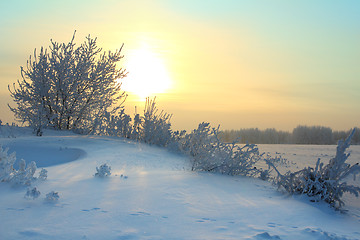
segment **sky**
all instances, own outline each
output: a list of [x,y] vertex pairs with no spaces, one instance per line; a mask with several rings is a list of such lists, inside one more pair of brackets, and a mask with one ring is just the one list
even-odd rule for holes
[[212,126],[220,125],[222,129],[259,128],[272,128],[289,131],[299,125],[318,125],[330,127],[336,130],[347,130],[360,124],[360,1],[308,0],[299,1],[263,0],[209,0],[205,1],[175,0],[114,0],[60,1],[37,0],[31,1],[5,0],[0,2],[0,120],[12,123],[15,119],[6,104],[14,106],[7,87],[20,79],[20,66],[26,67],[26,62],[37,48],[50,46],[50,39],[60,42],[69,42],[76,29],[75,43],[81,44],[87,35],[97,38],[98,45],[104,49],[114,51],[124,45],[122,52],[124,56],[119,65],[130,72],[123,82],[123,88],[129,95],[125,105],[129,113],[142,108],[146,96],[155,97],[159,108],[173,115],[171,123],[175,129],[194,129],[201,122],[210,122]]

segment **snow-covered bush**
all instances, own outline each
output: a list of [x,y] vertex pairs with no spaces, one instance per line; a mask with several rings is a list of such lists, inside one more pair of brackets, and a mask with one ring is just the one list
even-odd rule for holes
[[[20,160],[19,164],[19,168],[17,171],[13,166],[16,160],[16,154],[15,152],[9,155],[7,153],[8,149],[3,149],[0,144],[0,182],[8,182],[14,185],[31,185],[32,182],[38,179],[38,178],[34,177],[37,168],[35,163],[33,160],[27,167],[24,159]],[[42,169],[39,174],[39,180],[45,180],[47,177],[47,169]]]
[[39,175],[38,179],[40,180],[44,180],[43,181],[47,179],[47,175],[48,171],[47,170],[43,168],[40,172]]
[[50,193],[46,194],[45,202],[46,201],[50,202],[54,202],[56,201],[60,198],[58,192],[51,191]]
[[[270,154],[262,153],[261,155],[261,159],[259,162],[258,171],[259,169],[259,175],[258,177],[263,180],[270,181],[272,181],[274,176],[273,172],[280,166],[285,168],[289,168],[292,164],[295,164],[293,162],[289,161],[285,158],[284,158],[280,155],[271,156]],[[267,166],[267,169],[263,169],[263,165]]]
[[206,154],[207,154],[207,149],[211,144],[213,136],[211,131],[210,124],[208,123],[203,122],[198,125],[198,128],[193,130],[190,134],[186,134],[181,140],[180,138],[180,147],[181,151],[193,157],[194,161],[193,165],[196,165],[196,161],[202,160],[201,159],[201,155]]
[[112,112],[107,112],[104,114],[104,118],[100,121],[95,123],[96,127],[94,133],[110,136],[115,136],[120,137],[131,138],[132,130],[131,119],[130,115],[126,114],[123,108],[116,115],[111,113]]
[[123,137],[146,143],[165,147],[175,142],[178,134],[172,132],[170,123],[171,115],[157,109],[155,99],[147,98],[145,104],[144,115],[142,116],[136,113],[133,119],[122,109],[115,114],[112,112],[106,112],[103,118],[95,121],[93,134]]
[[19,168],[18,170],[13,172],[11,177],[10,182],[15,185],[31,185],[31,182],[35,180],[34,174],[36,170],[36,164],[33,160],[26,168],[26,164],[25,160],[21,159],[19,164]]
[[13,166],[16,160],[16,154],[14,153],[8,155],[8,149],[3,149],[1,145],[0,146],[0,182],[9,182],[11,179],[13,175],[15,170],[14,170]]
[[344,153],[350,145],[351,139],[355,132],[355,128],[344,142],[342,139],[338,143],[336,154],[334,158],[330,159],[329,163],[325,165],[318,160],[315,167],[316,168],[308,167],[296,172],[288,172],[282,175],[272,163],[267,163],[277,172],[278,176],[276,182],[278,186],[293,194],[305,194],[312,198],[312,200],[317,201],[322,200],[330,204],[331,207],[340,208],[345,204],[341,199],[344,193],[347,192],[358,197],[360,193],[360,187],[349,185],[346,181],[351,174],[355,178],[358,173],[360,173],[360,168],[359,164],[351,165],[346,162],[351,153]]
[[[9,85],[10,94],[17,106],[9,108],[14,112],[17,119],[32,126],[38,135],[41,135],[43,127],[51,127],[57,129],[86,129],[91,133],[95,119],[102,119],[106,111],[111,108],[121,99],[125,98],[125,93],[120,91],[120,85],[119,80],[127,75],[124,69],[117,69],[117,64],[123,57],[121,54],[122,47],[114,52],[102,52],[102,49],[97,47],[96,38],[87,37],[85,42],[76,48],[74,43],[75,33],[72,39],[69,43],[59,43],[51,40],[51,46],[47,49],[41,48],[39,54],[34,50],[34,57],[29,59],[26,68],[21,67],[21,73],[22,79],[17,81],[17,85],[13,84],[12,90]],[[113,110],[117,110],[116,106]]]
[[100,167],[96,167],[96,171],[97,171],[95,174],[96,177],[106,177],[111,175],[111,167],[106,164],[102,164]]
[[257,146],[252,144],[247,144],[243,146],[239,146],[236,142],[230,144],[222,142],[219,138],[219,128],[211,128],[209,123],[203,123],[199,124],[197,129],[193,130],[190,134],[186,134],[180,141],[180,147],[181,151],[191,156],[192,158],[192,170],[203,171],[218,172],[223,174],[253,176],[260,173],[255,167],[255,165],[261,158]]
[[28,188],[26,193],[24,197],[24,198],[29,199],[35,199],[39,197],[41,193],[40,192],[35,186],[34,188],[30,189],[32,188]]
[[155,102],[156,98],[153,99],[147,98],[146,101],[143,119],[141,126],[142,126],[142,132],[140,140],[146,143],[161,146],[166,146],[173,141],[172,134],[170,119],[171,119],[171,115],[166,113],[163,111],[159,112],[156,106]]
[[227,157],[223,159],[221,165],[217,168],[219,168],[219,172],[231,175],[235,175],[254,176],[259,174],[259,170],[254,166],[261,158],[259,151],[256,145],[252,144],[245,144],[244,146],[240,146],[235,143],[229,144],[222,143],[219,148],[220,152],[225,152]]

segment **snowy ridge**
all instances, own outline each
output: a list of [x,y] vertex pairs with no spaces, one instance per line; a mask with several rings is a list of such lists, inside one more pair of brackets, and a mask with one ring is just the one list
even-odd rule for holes
[[[0,144],[10,148],[9,152],[18,151],[24,146],[37,151],[28,151],[25,156],[40,161],[44,159],[56,159],[51,166],[47,166],[48,180],[33,185],[42,193],[37,199],[24,199],[27,188],[14,188],[7,184],[0,182],[0,239],[172,239],[360,239],[360,216],[336,212],[323,203],[310,203],[305,197],[289,197],[280,193],[269,183],[256,179],[238,176],[234,177],[208,173],[200,173],[188,171],[191,167],[190,161],[185,157],[170,153],[163,149],[112,137],[81,136],[72,134],[61,136],[55,131],[50,131],[42,137],[20,136],[13,138],[0,138]],[[111,175],[104,178],[95,178],[96,168],[105,163],[111,167]],[[52,191],[58,192],[60,197],[57,202],[47,202],[44,195]],[[68,154],[67,149],[75,149],[81,155]],[[55,150],[55,157],[51,150]]]

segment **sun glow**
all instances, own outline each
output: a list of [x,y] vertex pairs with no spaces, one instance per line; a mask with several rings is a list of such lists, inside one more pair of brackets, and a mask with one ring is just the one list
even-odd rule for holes
[[155,96],[157,94],[166,92],[171,86],[171,80],[162,58],[146,47],[142,47],[131,51],[125,56],[126,60],[126,70],[128,71],[128,75],[123,81],[122,87],[125,91],[133,93],[143,100],[147,97]]

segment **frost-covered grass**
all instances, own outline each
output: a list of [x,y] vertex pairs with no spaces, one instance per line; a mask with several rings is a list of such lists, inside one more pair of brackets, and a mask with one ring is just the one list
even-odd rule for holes
[[[190,172],[192,165],[190,159],[180,155],[170,153],[164,149],[113,137],[83,136],[47,131],[43,137],[21,136],[14,138],[1,138],[0,143],[5,147],[9,147],[9,153],[20,150],[24,145],[37,151],[28,151],[26,156],[40,161],[49,160],[54,164],[47,166],[48,176],[46,181],[40,181],[30,187],[30,192],[33,188],[42,193],[36,198],[24,198],[29,187],[13,187],[9,184],[0,183],[0,239],[166,239],[360,239],[360,215],[356,211],[346,214],[334,211],[324,203],[313,203],[300,196],[289,196],[281,194],[269,183],[257,179],[239,176],[231,176],[202,172]],[[104,178],[94,177],[96,168],[104,164],[111,167],[111,175]],[[57,154],[68,149],[83,153],[78,155],[64,154],[55,161],[51,161],[55,156],[50,152],[58,148]],[[288,150],[290,156],[298,157],[299,153],[292,153]]]

